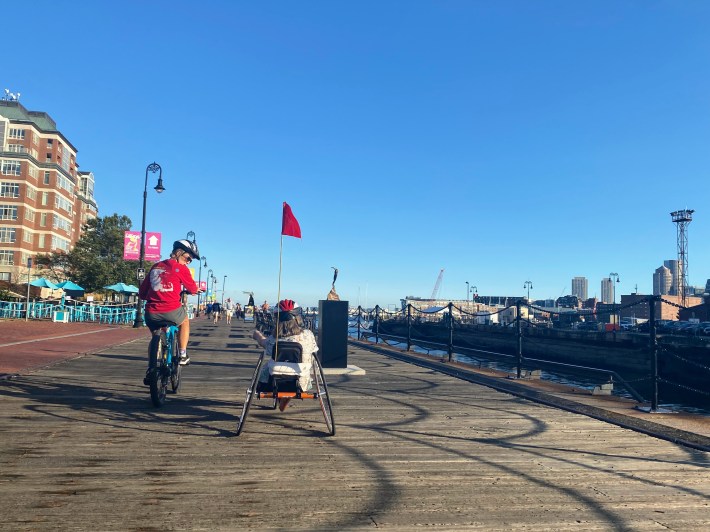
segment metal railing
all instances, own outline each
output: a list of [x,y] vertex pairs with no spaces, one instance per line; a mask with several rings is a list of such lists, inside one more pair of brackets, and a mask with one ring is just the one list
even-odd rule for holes
[[[682,340],[692,345],[669,341],[662,335],[664,342],[660,343],[657,328],[657,306],[665,304],[683,308],[658,296],[650,296],[627,305],[616,305],[603,312],[562,312],[534,306],[523,300],[519,300],[505,307],[476,312],[470,312],[451,303],[434,311],[422,311],[409,304],[404,309],[392,312],[378,306],[368,311],[359,307],[352,312],[354,336],[371,338],[377,343],[388,339],[399,342],[409,352],[413,346],[444,351],[451,362],[455,351],[461,354],[474,353],[478,356],[503,357],[513,360],[517,378],[521,378],[524,368],[530,365],[568,369],[574,372],[603,373],[622,386],[638,401],[644,401],[644,396],[630,383],[646,381],[652,412],[659,408],[659,384],[666,384],[703,397],[710,397],[710,391],[703,391],[707,386],[693,386],[684,381],[690,374],[679,369],[673,374],[669,369],[669,360],[691,369],[701,382],[710,382],[710,365],[694,359],[684,351],[710,348],[710,337],[706,341],[689,338]],[[590,345],[594,348],[605,345],[614,349],[624,349],[633,354],[648,373],[640,378],[623,378],[618,368],[576,362],[572,360],[561,361],[533,354],[555,342],[571,346],[568,358],[575,359],[574,350]],[[637,305],[647,305],[649,319],[644,329],[637,332],[623,332],[614,323],[609,331],[591,331],[573,330],[570,325],[581,316],[598,318],[611,315],[616,316]],[[507,352],[494,349],[478,349],[466,344],[467,339],[482,338],[487,335],[500,337],[507,348]],[[505,325],[479,325],[496,315]],[[551,328],[551,322],[568,323],[570,329]],[[546,322],[529,317],[544,314],[548,317]],[[658,363],[661,356],[663,364]]]

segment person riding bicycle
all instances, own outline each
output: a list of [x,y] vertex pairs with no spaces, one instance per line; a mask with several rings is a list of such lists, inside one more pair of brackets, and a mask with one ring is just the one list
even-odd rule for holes
[[183,239],[174,242],[173,249],[169,258],[154,264],[149,273],[140,285],[139,297],[146,301],[145,314],[145,321],[151,332],[156,330],[167,324],[173,324],[179,327],[178,339],[180,364],[185,365],[189,363],[190,359],[186,352],[190,331],[189,320],[181,299],[182,290],[194,295],[198,292],[198,288],[187,265],[194,259],[201,260],[196,243]]

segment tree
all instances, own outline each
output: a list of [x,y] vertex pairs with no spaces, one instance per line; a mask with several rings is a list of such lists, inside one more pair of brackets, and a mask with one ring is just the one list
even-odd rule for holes
[[[106,285],[122,282],[133,285],[136,281],[137,261],[127,261],[123,259],[124,232],[131,229],[131,220],[127,216],[115,214],[91,219],[84,225],[82,235],[75,246],[68,254],[56,252],[36,257],[38,266],[46,268],[53,279],[69,278],[90,292],[102,289]],[[151,264],[145,264],[148,269]]]

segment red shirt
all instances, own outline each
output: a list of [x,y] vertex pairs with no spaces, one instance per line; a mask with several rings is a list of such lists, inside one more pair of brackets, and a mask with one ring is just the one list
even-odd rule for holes
[[138,297],[146,301],[146,310],[155,313],[169,312],[178,309],[181,305],[180,293],[182,287],[192,294],[197,293],[198,288],[187,266],[179,263],[176,259],[169,258],[155,264],[141,284]]

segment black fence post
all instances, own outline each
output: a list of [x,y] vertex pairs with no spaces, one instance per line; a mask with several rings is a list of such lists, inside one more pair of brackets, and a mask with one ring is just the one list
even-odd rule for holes
[[652,400],[651,409],[654,413],[658,408],[658,382],[659,378],[658,371],[658,349],[656,325],[656,302],[660,300],[660,296],[649,296],[649,328],[650,340],[651,360],[652,382]]
[[453,307],[453,303],[451,301],[448,305],[449,319],[449,330],[448,353],[448,361],[450,362],[452,361],[453,349],[453,315],[452,311]]
[[521,316],[521,303],[519,299],[516,303],[516,320],[517,342],[517,377],[519,380],[522,376],[522,339]]
[[407,308],[407,351],[410,351],[411,347],[411,304],[408,303]]
[[375,338],[376,344],[379,343],[379,305],[376,305],[375,310],[375,315],[374,326]]
[[357,339],[360,340],[361,336],[361,326],[362,312],[362,308],[359,304],[358,306],[358,310],[357,329]]

